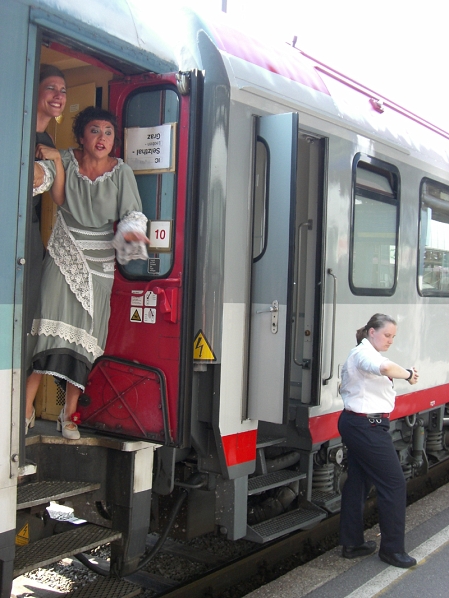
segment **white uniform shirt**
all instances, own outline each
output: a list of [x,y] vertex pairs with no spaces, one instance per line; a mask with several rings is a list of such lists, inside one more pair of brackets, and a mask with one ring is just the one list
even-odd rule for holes
[[382,356],[367,339],[363,339],[361,343],[352,350],[342,368],[342,380],[340,390],[344,403],[345,409],[360,413],[389,413],[393,410],[395,402],[395,393],[392,382],[388,377],[381,374],[380,367],[383,362],[388,361],[387,357]]

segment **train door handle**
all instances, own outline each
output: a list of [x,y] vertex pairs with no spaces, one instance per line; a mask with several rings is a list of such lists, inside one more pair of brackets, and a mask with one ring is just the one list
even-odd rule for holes
[[159,307],[161,312],[164,316],[165,320],[170,321],[168,322],[176,323],[178,319],[178,293],[179,289],[176,287],[170,287],[166,289],[159,287],[155,287],[153,290],[154,293],[160,297],[159,302]]
[[334,362],[335,338],[336,309],[337,303],[337,278],[334,274],[332,269],[328,267],[327,274],[333,278],[333,293],[332,312],[331,345],[330,368],[330,372],[329,376],[322,381],[323,385],[327,385],[329,381],[333,378]]
[[275,335],[278,331],[278,320],[279,308],[279,304],[277,300],[274,300],[269,308],[270,309],[256,311],[256,313],[270,313],[272,314],[271,319],[271,332]]

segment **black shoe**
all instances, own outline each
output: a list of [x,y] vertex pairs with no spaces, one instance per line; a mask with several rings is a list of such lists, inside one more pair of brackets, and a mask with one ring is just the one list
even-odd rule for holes
[[349,559],[358,557],[367,556],[375,552],[377,546],[375,541],[368,541],[358,546],[343,546],[342,551],[342,556]]
[[406,552],[400,553],[386,553],[379,550],[379,558],[383,561],[393,566],[401,568],[409,568],[415,566],[417,563],[416,559],[410,556]]

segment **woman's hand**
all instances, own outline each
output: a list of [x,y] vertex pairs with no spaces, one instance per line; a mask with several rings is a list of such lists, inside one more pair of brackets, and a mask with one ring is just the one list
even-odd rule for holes
[[35,157],[40,160],[51,160],[55,162],[61,161],[61,157],[59,151],[55,148],[54,148],[41,144],[36,145]]
[[413,385],[417,383],[418,381],[419,375],[415,367],[413,367],[409,369],[413,372],[411,378],[407,380],[409,383],[409,384]]
[[38,163],[34,163],[33,189],[34,187],[35,189],[39,187],[43,184],[45,174],[43,169]]
[[150,241],[147,236],[143,233],[136,231],[132,231],[134,232],[127,232],[123,233],[123,238],[124,236],[125,241],[130,242],[134,241],[135,242],[142,242],[148,245],[150,244]]

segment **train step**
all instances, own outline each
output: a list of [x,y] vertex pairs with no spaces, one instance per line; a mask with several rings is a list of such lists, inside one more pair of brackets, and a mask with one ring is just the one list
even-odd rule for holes
[[18,486],[17,493],[17,510],[28,508],[67,498],[73,496],[82,494],[99,489],[101,485],[97,483],[53,481],[49,482],[36,482],[25,484]]
[[341,507],[341,494],[334,492],[326,492],[319,490],[312,490],[312,495],[311,499],[313,503],[322,508],[327,510],[329,513],[334,514],[339,512]]
[[121,532],[116,531],[92,524],[85,524],[65,532],[42,539],[23,546],[16,546],[16,553],[14,567],[14,578],[26,572],[58,561],[69,556],[90,550],[97,547],[121,538]]
[[286,439],[285,437],[273,436],[258,434],[256,442],[256,448],[264,448],[270,446],[278,445],[284,443]]
[[327,512],[307,501],[303,501],[300,507],[294,510],[251,526],[247,525],[247,533],[244,539],[259,543],[264,543],[275,539],[291,532],[303,529],[308,529],[327,517]]
[[306,477],[306,473],[295,472],[286,469],[262,475],[256,476],[248,479],[248,495],[256,494],[273,488],[287,485],[290,483]]
[[65,594],[63,598],[131,598],[140,594],[141,592],[141,587],[134,585],[134,584],[124,580],[119,580],[112,578],[107,578],[103,577],[80,588],[72,592]]

